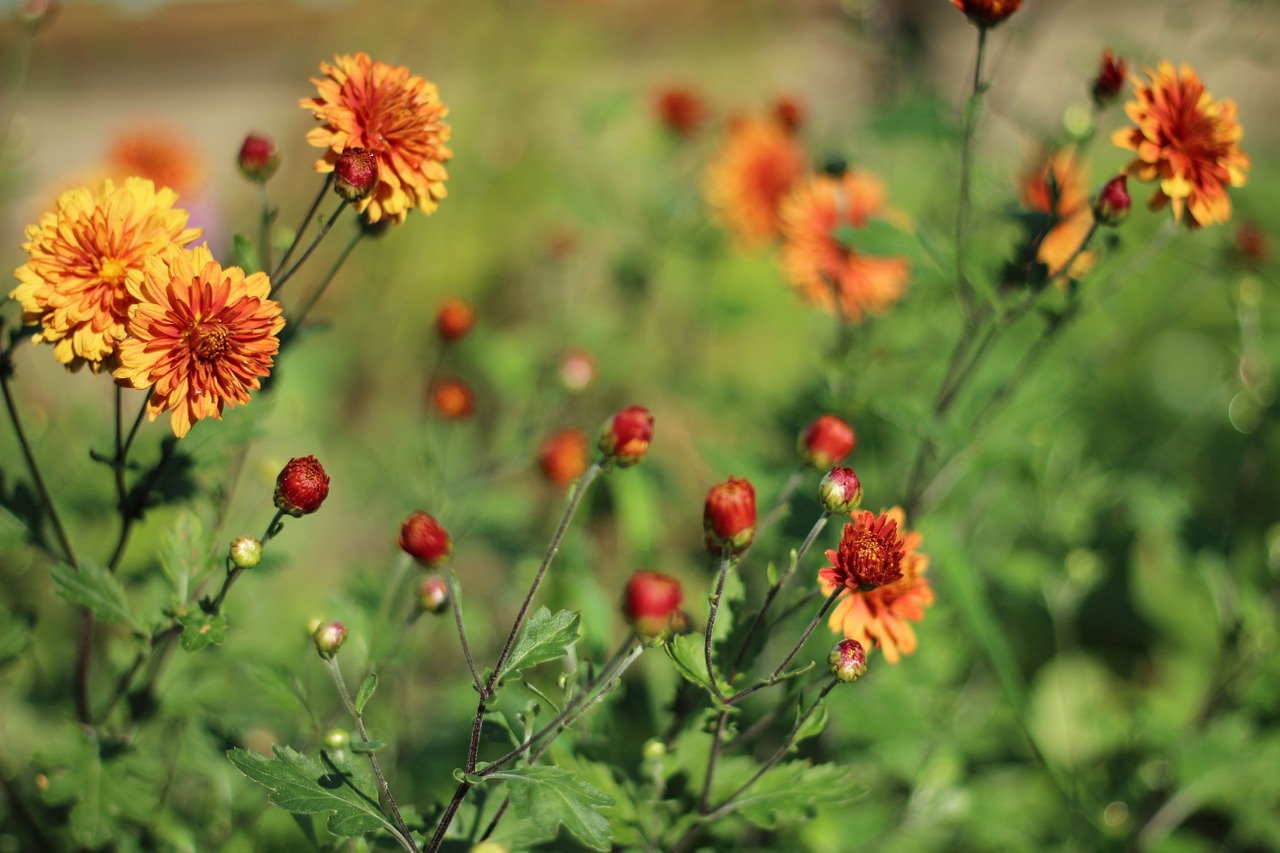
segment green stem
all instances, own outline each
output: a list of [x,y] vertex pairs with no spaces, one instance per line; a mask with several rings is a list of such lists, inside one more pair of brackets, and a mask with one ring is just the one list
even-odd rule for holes
[[837,587],[828,596],[821,607],[813,617],[800,638],[788,653],[767,678],[735,694],[728,700],[728,704],[736,704],[745,698],[780,681],[786,668],[799,652],[840,595],[845,590],[841,587]]
[[451,569],[447,576],[448,592],[463,655],[471,675],[474,686],[477,692],[482,694],[484,690],[484,683],[479,674],[467,639],[461,610],[460,593],[460,587],[456,573]]
[[304,234],[311,221],[332,185],[335,176],[330,172],[326,177],[305,216],[295,233],[293,239],[278,263],[272,270],[270,277],[273,283],[271,292],[273,296],[278,286],[275,281],[302,240]]
[[710,600],[709,609],[704,635],[704,654],[709,683],[713,694],[720,703],[728,705],[728,700],[720,689],[713,658],[713,635],[719,606],[728,572],[736,561],[730,550],[726,548],[722,552],[715,590]]
[[259,191],[260,209],[258,241],[260,256],[259,270],[271,270],[271,257],[270,228],[273,220],[274,214],[269,205],[265,181],[258,181]]
[[364,235],[364,230],[357,230],[342,250],[332,266],[326,276],[304,304],[296,316],[289,323],[289,328],[293,330],[290,337],[300,331],[308,314],[323,294],[341,267]]
[[964,112],[964,123],[961,152],[961,171],[959,197],[955,226],[955,271],[957,296],[967,318],[971,318],[974,310],[973,289],[966,272],[966,254],[971,203],[971,180],[973,144],[983,95],[987,87],[982,78],[986,44],[987,28],[978,26],[978,40],[971,94],[966,101]]
[[343,211],[350,205],[350,201],[343,199],[331,217],[324,222],[320,232],[303,253],[296,263],[273,282],[270,295],[275,296],[295,273],[304,265],[311,255],[327,235]]

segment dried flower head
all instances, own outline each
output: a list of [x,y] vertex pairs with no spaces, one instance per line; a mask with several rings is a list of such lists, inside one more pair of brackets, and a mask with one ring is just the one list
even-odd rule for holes
[[274,495],[274,505],[281,511],[294,517],[299,517],[317,511],[329,494],[330,479],[320,462],[313,456],[291,458],[278,475]]
[[445,145],[452,130],[443,120],[449,111],[440,100],[436,85],[410,73],[405,66],[393,66],[371,59],[364,51],[352,55],[336,55],[334,65],[323,61],[319,66],[323,77],[311,79],[320,92],[317,97],[300,100],[301,107],[311,110],[321,125],[308,133],[307,138],[312,145],[327,149],[323,158],[316,163],[316,171],[330,173],[344,151],[350,147],[368,148],[377,159],[379,177],[372,193],[355,204],[355,208],[375,223],[384,218],[403,223],[408,210],[416,207],[430,215],[446,194],[447,171],[444,164],[453,154]]
[[726,135],[708,170],[705,193],[718,221],[742,246],[755,247],[778,235],[780,230],[779,210],[782,200],[804,173],[807,156],[791,132],[779,122],[772,119],[740,118],[729,123]]

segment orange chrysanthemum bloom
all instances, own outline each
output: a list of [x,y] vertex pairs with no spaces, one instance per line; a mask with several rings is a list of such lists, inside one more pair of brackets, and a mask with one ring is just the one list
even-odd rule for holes
[[137,301],[130,311],[128,337],[119,347],[120,366],[113,371],[118,383],[138,389],[154,388],[146,409],[151,420],[166,411],[172,411],[171,422],[175,436],[182,438],[197,420],[210,417],[221,419],[222,407],[248,403],[249,391],[260,388],[260,378],[268,375],[279,347],[278,335],[285,323],[279,303],[269,300],[270,281],[264,272],[246,276],[239,267],[220,267],[205,245],[189,251],[172,247],[147,259],[142,273],[129,276],[128,288]]
[[203,159],[191,141],[175,131],[153,128],[142,131],[124,133],[117,137],[108,155],[110,173],[122,179],[129,177],[141,177],[151,180],[158,187],[168,187],[183,197],[193,192],[203,183],[206,169]]
[[[1019,189],[1022,205],[1027,209],[1049,215],[1053,220],[1052,226],[1040,236],[1036,256],[1053,275],[1059,272],[1081,246],[1093,224],[1087,165],[1072,149],[1063,149],[1042,155],[1033,169],[1023,176]],[[1069,277],[1078,279],[1093,267],[1095,259],[1093,252],[1085,251],[1075,258],[1068,273]]]
[[[901,655],[914,653],[918,641],[911,623],[924,619],[924,609],[934,603],[934,593],[924,576],[928,566],[928,556],[917,552],[921,539],[919,532],[905,530],[903,509],[895,507],[882,514],[895,523],[900,536],[901,556],[898,566],[903,576],[896,581],[867,591],[859,591],[846,586],[837,601],[829,619],[831,631],[859,642],[869,648],[872,641],[881,648],[888,663],[898,663]],[[828,595],[838,588],[837,578],[828,579],[820,574],[820,587]],[[875,515],[863,509],[851,515],[856,518]]]
[[20,284],[9,296],[22,304],[24,324],[41,326],[33,341],[53,343],[55,359],[74,372],[87,364],[96,374],[104,362],[112,369],[119,341],[125,337],[129,307],[135,300],[125,285],[128,275],[141,271],[145,259],[169,245],[185,245],[199,237],[200,229],[187,229],[188,212],[172,207],[178,196],[168,188],[157,190],[151,181],[133,177],[118,185],[107,179],[96,192],[84,186],[61,194],[54,211],[44,214],[36,225],[28,226],[23,247],[31,259],[15,271]]
[[884,191],[881,181],[871,176],[849,171],[838,177],[824,174],[813,177],[784,200],[781,213],[784,241],[782,263],[790,282],[804,298],[828,310],[835,309],[835,293],[839,293],[841,312],[847,322],[857,323],[867,314],[882,314],[902,296],[908,282],[909,264],[905,258],[864,256],[840,241],[840,229],[865,227],[883,208]]
[[447,194],[444,182],[449,178],[444,164],[453,154],[445,145],[451,135],[451,127],[443,122],[449,110],[440,100],[436,85],[410,73],[407,67],[387,65],[361,53],[335,56],[336,64],[320,63],[323,78],[312,78],[320,95],[299,101],[302,107],[311,110],[322,125],[308,132],[307,139],[312,145],[328,149],[314,167],[321,173],[332,172],[340,155],[348,148],[359,147],[374,152],[380,176],[371,195],[353,204],[371,223],[386,218],[397,223],[403,222],[409,209],[416,207],[430,215]]
[[727,134],[708,172],[705,192],[716,216],[724,228],[747,247],[758,246],[779,233],[779,205],[806,169],[806,155],[792,133],[778,121],[752,118],[740,118],[730,122]]
[[1190,67],[1184,64],[1178,72],[1169,62],[1160,62],[1157,72],[1145,68],[1150,84],[1135,81],[1136,100],[1126,103],[1126,112],[1137,126],[1117,131],[1111,139],[1117,146],[1135,151],[1137,156],[1124,170],[1126,174],[1143,181],[1159,181],[1148,205],[1155,210],[1171,203],[1175,221],[1181,221],[1184,207],[1191,216],[1185,221],[1190,229],[1230,220],[1231,204],[1226,188],[1244,186],[1250,160],[1237,146],[1244,132],[1236,120],[1237,108],[1233,100],[1214,101]]

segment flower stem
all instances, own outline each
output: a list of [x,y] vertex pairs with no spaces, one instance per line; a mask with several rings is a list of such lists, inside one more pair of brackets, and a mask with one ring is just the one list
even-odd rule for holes
[[[303,253],[296,263],[273,282],[270,295],[274,296],[308,259],[327,235],[343,211],[350,205],[350,201],[342,199],[338,207],[322,226],[320,232]],[[345,259],[345,252],[341,258]],[[325,282],[326,286],[329,278]]]
[[334,178],[333,173],[329,172],[326,176],[317,195],[313,201],[304,218],[296,231],[293,239],[278,263],[272,270],[271,277],[273,283],[271,292],[273,296],[278,286],[276,280],[299,244],[307,228],[330,189]]
[[745,698],[780,681],[786,668],[800,651],[818,625],[826,615],[844,589],[837,586],[827,597],[821,607],[811,620],[800,638],[768,677],[761,681],[734,694],[729,700],[729,704],[736,704]]
[[274,218],[274,214],[269,205],[265,181],[259,181],[260,212],[259,223],[259,245],[260,261],[258,266],[260,270],[271,270],[271,256],[270,227]]
[[971,93],[967,99],[964,110],[964,122],[961,151],[959,199],[955,225],[955,271],[957,296],[967,320],[974,314],[973,289],[966,272],[966,254],[971,206],[971,180],[973,145],[983,95],[987,87],[982,78],[986,44],[987,28],[978,26],[978,40]]
[[715,672],[713,657],[713,633],[720,602],[728,572],[736,561],[729,550],[725,549],[722,553],[715,589],[709,604],[709,610],[704,635],[704,653],[709,682],[712,692],[717,700],[724,705],[729,703],[721,690]]
[[304,304],[296,316],[289,322],[289,328],[293,330],[289,336],[295,335],[301,329],[308,314],[323,294],[336,275],[339,270],[364,235],[363,230],[357,230],[342,250],[332,266],[326,276]]
[[479,675],[466,635],[461,609],[459,581],[455,572],[451,569],[447,576],[447,581],[451,608],[453,612],[463,654],[472,678],[473,684],[478,693],[483,693],[484,684]]

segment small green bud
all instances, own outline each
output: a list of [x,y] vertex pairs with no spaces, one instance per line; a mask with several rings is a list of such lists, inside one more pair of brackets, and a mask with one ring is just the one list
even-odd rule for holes
[[350,735],[346,730],[335,728],[325,733],[323,740],[326,747],[331,750],[340,750],[346,748],[350,741]]
[[652,738],[645,742],[642,749],[645,761],[655,762],[661,760],[667,754],[667,748],[664,742],[658,738]]
[[250,569],[256,567],[260,562],[263,550],[261,542],[252,536],[242,536],[233,541],[230,547],[229,557],[234,566],[239,569]]
[[313,633],[313,640],[319,654],[326,659],[333,657],[345,642],[348,632],[344,624],[340,621],[332,620],[320,624]]

